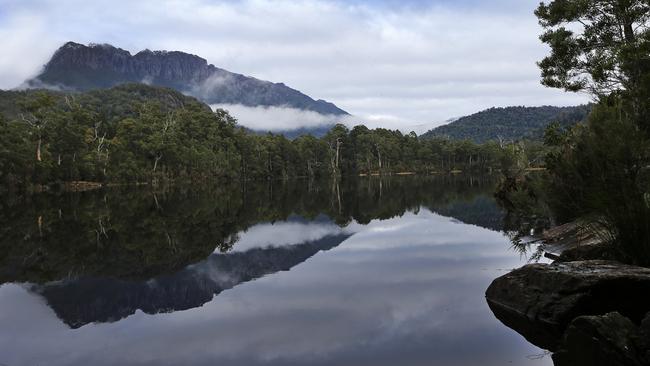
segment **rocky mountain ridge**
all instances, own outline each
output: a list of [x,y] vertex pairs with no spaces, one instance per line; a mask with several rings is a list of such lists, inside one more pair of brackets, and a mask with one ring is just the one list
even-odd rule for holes
[[341,116],[349,113],[324,100],[316,100],[282,83],[274,83],[220,69],[198,56],[178,51],[158,51],[144,50],[132,55],[129,51],[106,44],[93,44],[85,45],[73,42],[67,42],[55,52],[40,74],[26,82],[26,86],[32,88],[42,87],[78,91],[101,88],[107,88],[125,83],[136,82],[159,86],[169,87],[198,98],[208,104],[239,104],[247,106],[280,106],[312,111],[327,115]]

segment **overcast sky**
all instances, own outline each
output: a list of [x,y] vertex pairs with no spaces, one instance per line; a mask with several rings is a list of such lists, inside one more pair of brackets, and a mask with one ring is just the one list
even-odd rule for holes
[[421,131],[454,117],[470,114],[492,106],[527,105],[573,105],[588,101],[587,97],[544,88],[539,83],[539,71],[534,63],[548,52],[538,39],[540,29],[532,12],[540,0],[463,0],[397,1],[253,0],[231,1],[185,0],[98,0],[0,0],[0,38],[3,44],[0,59],[0,89],[14,88],[38,71],[60,45],[70,40],[82,43],[109,43],[134,53],[145,48],[183,51],[199,55],[218,67],[275,82],[282,82],[317,99],[327,99],[371,125]]

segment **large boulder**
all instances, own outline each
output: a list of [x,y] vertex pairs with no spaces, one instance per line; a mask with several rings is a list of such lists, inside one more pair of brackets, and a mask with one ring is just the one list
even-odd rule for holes
[[635,342],[640,336],[639,330],[635,324],[627,318],[616,312],[598,316],[580,316],[571,322],[564,336],[563,341],[556,353],[552,355],[555,366],[637,366],[646,365],[642,358],[643,351],[638,349]]
[[650,308],[650,269],[622,264],[617,262],[600,260],[570,262],[558,262],[551,264],[530,264],[495,279],[486,291],[487,302],[496,317],[507,326],[517,331],[531,342],[543,348],[553,351],[557,348],[566,329],[573,319],[583,315],[601,315],[615,311],[639,324]]

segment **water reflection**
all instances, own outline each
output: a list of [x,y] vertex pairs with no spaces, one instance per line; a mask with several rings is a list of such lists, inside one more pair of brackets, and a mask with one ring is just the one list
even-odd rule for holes
[[481,180],[443,177],[426,179],[378,179],[354,180],[334,185],[324,182],[320,184],[295,181],[285,184],[280,183],[171,188],[167,189],[120,189],[59,195],[47,194],[11,199],[0,198],[0,282],[25,282],[42,283],[70,278],[107,276],[128,279],[148,279],[163,273],[173,272],[204,259],[216,249],[223,252],[231,250],[237,241],[240,232],[258,223],[285,220],[293,214],[309,220],[322,216],[342,227],[352,222],[364,224],[374,219],[386,219],[402,215],[409,210],[417,210],[420,206],[457,216],[463,221],[496,229],[502,213],[492,200],[481,199],[492,184]]
[[338,245],[350,235],[344,234],[325,236],[316,240],[288,246],[275,246],[264,248],[256,248],[225,254],[212,254],[206,259],[173,274],[163,275],[144,281],[131,281],[112,278],[84,278],[67,280],[30,287],[31,291],[41,294],[60,319],[74,329],[91,322],[103,322],[116,321],[134,313],[138,310],[151,314],[189,309],[200,306],[211,300],[213,296],[244,282],[280,271],[286,271],[322,250],[328,250]]
[[[43,202],[32,214],[49,210],[56,215],[44,215],[40,226],[29,216],[11,223],[35,235],[21,241],[28,249],[11,248],[3,235],[2,246],[12,250],[1,260],[3,277],[11,280],[0,287],[0,363],[12,365],[110,365],[114,364],[163,365],[365,365],[457,365],[550,364],[550,359],[532,360],[526,357],[543,353],[494,319],[484,301],[483,292],[493,278],[520,264],[519,257],[508,251],[507,238],[497,231],[501,213],[490,198],[490,186],[427,180],[403,179],[386,182],[366,181],[342,184],[338,189],[342,200],[332,200],[331,187],[266,186],[208,193],[168,191],[156,193],[155,201],[148,191],[125,196],[140,215],[125,211],[124,204],[112,192],[100,192],[101,204],[94,197],[57,197],[57,204],[66,203],[58,220],[56,209]],[[54,237],[66,234],[63,224],[49,221],[65,220],[76,207],[78,228],[95,231],[97,216],[105,217],[106,236],[74,240],[72,233],[66,235],[72,243]],[[79,244],[86,255],[94,245],[96,256],[114,254],[118,257],[104,258],[116,268],[100,264],[99,258],[78,256],[61,263],[72,250]],[[49,253],[22,266],[20,255],[39,248]],[[80,219],[80,207],[104,207],[102,213],[85,213],[89,220]],[[134,255],[126,264],[119,259]],[[63,269],[74,268],[70,276]]]

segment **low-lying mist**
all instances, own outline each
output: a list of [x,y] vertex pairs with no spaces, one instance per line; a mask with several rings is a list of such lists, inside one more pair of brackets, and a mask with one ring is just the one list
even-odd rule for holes
[[232,116],[236,118],[239,124],[250,129],[258,131],[270,131],[274,132],[295,130],[304,128],[307,129],[323,127],[339,123],[347,124],[346,121],[350,118],[346,116],[325,115],[312,111],[307,111],[289,107],[261,106],[251,107],[238,104],[215,104],[210,106],[214,109],[223,109],[228,111]]

